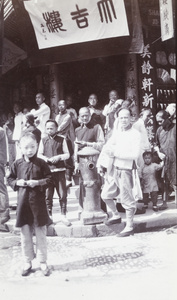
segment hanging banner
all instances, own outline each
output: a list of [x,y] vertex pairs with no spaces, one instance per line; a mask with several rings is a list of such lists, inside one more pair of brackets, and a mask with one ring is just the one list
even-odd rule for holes
[[168,40],[169,39],[173,37],[174,37],[174,33],[173,18],[172,1],[173,0],[159,0],[160,2],[160,14],[161,32],[161,37],[162,41]]
[[49,48],[52,47],[85,42],[123,36],[128,36],[129,32],[124,2],[123,0],[79,0],[66,0],[62,1],[56,0],[52,0],[48,1],[44,0],[33,0],[24,2],[25,7],[28,12],[32,22],[37,40],[39,49]]

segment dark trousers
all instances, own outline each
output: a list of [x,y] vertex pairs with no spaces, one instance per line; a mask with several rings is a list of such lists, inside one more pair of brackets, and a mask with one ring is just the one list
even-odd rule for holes
[[48,210],[51,211],[53,206],[53,201],[54,189],[56,188],[57,193],[59,197],[59,201],[62,215],[66,215],[67,207],[67,191],[66,184],[65,171],[60,171],[62,172],[54,172],[52,173],[53,185],[50,185],[46,190],[46,202]]
[[[150,192],[151,200],[153,204],[153,206],[156,206],[157,204],[158,192],[156,191],[152,191],[154,192]],[[143,193],[143,199],[144,205],[148,205],[149,199],[149,193]]]

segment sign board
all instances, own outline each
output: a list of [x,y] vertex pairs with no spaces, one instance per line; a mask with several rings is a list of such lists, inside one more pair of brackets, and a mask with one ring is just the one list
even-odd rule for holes
[[172,4],[172,0],[159,0],[160,2],[160,14],[161,32],[161,37],[162,41],[168,40],[174,36],[173,16]]
[[32,22],[38,44],[39,49],[61,46],[97,40],[124,36],[128,36],[129,32],[126,13],[125,9],[124,0],[69,0],[57,1],[59,0],[52,0],[48,1],[44,0],[33,0],[24,2],[25,8],[28,12]]

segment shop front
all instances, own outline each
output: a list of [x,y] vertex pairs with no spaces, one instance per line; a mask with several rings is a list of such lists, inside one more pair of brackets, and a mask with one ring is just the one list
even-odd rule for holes
[[[36,3],[42,1],[24,1],[12,0],[18,21],[18,25],[23,42],[23,49],[27,54],[27,58],[19,63],[16,67],[1,76],[2,88],[1,99],[6,111],[16,101],[20,101],[31,108],[35,106],[35,93],[42,89],[46,96],[46,102],[50,105],[53,118],[57,113],[57,100],[65,98],[69,93],[73,98],[73,105],[77,110],[82,106],[87,105],[88,96],[92,93],[98,94],[98,107],[102,108],[108,101],[108,92],[113,89],[117,90],[121,99],[131,98],[134,102],[138,111],[144,108],[151,108],[154,117],[158,110],[165,108],[168,103],[175,102],[176,98],[175,78],[176,67],[175,52],[176,54],[175,36],[165,41],[161,40],[160,6],[159,0],[147,1],[141,0],[109,1],[99,1],[95,2],[102,13],[103,23],[116,21],[113,6],[109,6],[111,14],[103,15],[102,7],[103,3],[112,4],[119,2],[124,4],[124,25],[125,31],[120,31],[120,36],[112,36],[115,34],[109,32],[99,38],[95,37],[90,38],[93,30],[86,37],[82,34],[85,27],[89,28],[89,7],[86,0],[81,23],[77,17],[79,12],[79,2],[74,11],[71,6],[70,21],[78,25],[79,34],[68,40],[73,36],[66,35],[66,44],[56,45],[56,40],[47,41],[46,30],[42,21],[37,25],[31,16],[33,13],[29,7],[31,2]],[[60,10],[60,23],[55,23],[55,27],[49,24],[49,14],[46,8],[43,19],[48,25],[48,32],[65,34],[67,30]],[[149,126],[149,137],[154,137],[155,127],[155,119]],[[36,32],[36,25],[40,31],[42,41]],[[100,29],[95,27],[95,34],[101,34]],[[57,11],[53,7],[49,7],[51,12]],[[175,1],[172,1],[174,14]],[[40,9],[34,10],[40,13]],[[51,1],[52,4],[58,1]],[[40,14],[36,16],[40,19]]]

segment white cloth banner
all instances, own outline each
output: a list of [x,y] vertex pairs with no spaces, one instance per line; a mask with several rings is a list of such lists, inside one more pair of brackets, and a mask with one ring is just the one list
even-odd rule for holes
[[110,38],[124,36],[128,36],[129,32],[126,13],[125,9],[124,0],[57,0],[32,0],[30,1],[24,1],[25,8],[28,12],[32,22],[37,40],[39,49],[47,48],[90,41]]

